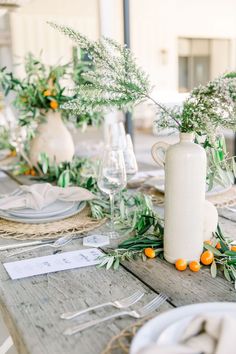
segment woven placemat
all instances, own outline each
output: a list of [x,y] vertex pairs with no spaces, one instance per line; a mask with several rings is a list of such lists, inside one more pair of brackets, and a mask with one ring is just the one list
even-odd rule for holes
[[92,219],[90,216],[90,208],[86,207],[79,213],[71,217],[58,221],[49,223],[41,224],[29,224],[21,223],[5,220],[0,218],[0,237],[5,238],[21,240],[33,240],[52,239],[60,237],[62,235],[70,235],[76,233],[84,233],[94,229],[98,227],[104,223],[105,219],[100,220]]
[[226,191],[212,196],[208,196],[207,199],[208,200],[214,204],[217,208],[224,208],[224,207],[236,205],[236,185],[235,185]]
[[[208,196],[207,199],[208,200],[212,203],[218,208],[224,208],[224,207],[236,205],[236,186],[234,185],[229,189],[224,192],[216,194],[217,195]],[[150,186],[143,185],[143,186],[139,188],[139,191],[152,196],[153,202],[158,205],[164,205],[164,193],[162,193],[158,191],[153,187],[148,187]]]
[[101,354],[125,354],[129,353],[130,348],[133,337],[135,336],[137,332],[144,324],[146,322],[152,318],[153,317],[145,317],[145,318],[139,321],[138,321],[122,330],[119,334],[113,337],[102,352]]

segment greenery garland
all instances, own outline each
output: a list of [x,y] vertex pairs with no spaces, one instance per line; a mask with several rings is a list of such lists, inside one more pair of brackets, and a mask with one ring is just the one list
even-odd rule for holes
[[[101,257],[99,267],[113,268],[116,270],[123,261],[128,260],[128,261],[140,258],[145,261],[149,258],[153,258],[158,257],[163,259],[163,249],[164,221],[156,211],[152,203],[151,197],[140,193],[133,194],[125,190],[116,198],[115,209],[116,218],[115,223],[115,227],[125,239],[116,249],[108,249],[106,254]],[[94,163],[87,159],[80,159],[78,158],[71,163],[65,163],[50,165],[46,155],[42,153],[40,161],[39,167],[44,174],[41,176],[34,176],[31,178],[42,179],[45,181],[56,183],[63,187],[73,184],[87,189],[95,194],[97,198],[89,202],[92,217],[98,219],[106,217],[110,217],[109,199],[101,193],[97,185],[96,176],[96,169]],[[214,255],[214,259],[210,267],[212,277],[216,277],[217,273],[223,272],[225,278],[236,285],[236,249],[231,244],[231,240],[224,236],[219,226],[217,230],[213,235],[212,239],[204,243],[204,248],[210,251]]]

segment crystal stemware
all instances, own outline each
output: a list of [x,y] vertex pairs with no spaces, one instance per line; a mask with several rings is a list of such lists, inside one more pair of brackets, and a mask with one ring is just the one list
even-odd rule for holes
[[110,238],[120,238],[119,234],[115,231],[114,226],[114,202],[115,194],[119,193],[126,185],[127,181],[126,179],[126,175],[124,159],[122,149],[111,147],[106,149],[105,150],[100,164],[98,178],[98,186],[101,191],[109,195],[110,201],[111,225],[111,230],[109,233]]
[[128,182],[133,176],[135,176],[138,171],[138,167],[134,151],[132,142],[131,137],[128,133],[126,136],[126,145],[124,149],[123,150],[125,165],[127,178]]

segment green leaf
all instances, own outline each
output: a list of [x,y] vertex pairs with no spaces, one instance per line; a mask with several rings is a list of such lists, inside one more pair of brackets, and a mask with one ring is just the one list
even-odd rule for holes
[[215,255],[217,256],[221,256],[221,257],[225,255],[223,254],[219,251],[219,250],[204,242],[204,248],[210,251]]
[[70,181],[70,171],[69,170],[65,170],[64,173],[64,186],[62,187],[67,187],[69,185]]
[[57,181],[58,186],[63,187],[64,183],[64,175],[65,174],[61,173],[58,179],[58,183]]
[[228,270],[226,266],[224,264],[224,274],[225,278],[229,281],[231,281],[231,278]]
[[111,256],[108,261],[106,267],[107,270],[111,268],[114,260],[116,258],[113,256]]
[[101,263],[99,263],[98,267],[100,268],[104,266],[106,263],[107,265],[108,260],[109,262],[109,258],[110,257],[106,256],[105,257],[102,261],[101,259]]
[[214,279],[217,275],[217,266],[215,261],[213,261],[210,268],[211,274]]
[[117,257],[113,265],[113,269],[116,270],[119,268],[120,262],[118,257]]

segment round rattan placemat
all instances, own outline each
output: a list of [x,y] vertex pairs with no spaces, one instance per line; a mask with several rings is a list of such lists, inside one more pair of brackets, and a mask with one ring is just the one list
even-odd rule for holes
[[58,238],[62,235],[64,236],[76,233],[84,233],[94,229],[98,227],[104,223],[105,219],[100,220],[92,219],[90,216],[90,211],[89,207],[85,207],[82,211],[75,215],[59,221],[49,223],[41,224],[29,224],[21,223],[5,220],[0,218],[0,237],[5,238],[21,240],[37,240]]
[[113,337],[107,345],[105,349],[100,353],[102,354],[128,354],[130,349],[131,343],[133,338],[136,334],[139,329],[149,320],[153,317],[147,317],[127,327],[123,330],[117,335]]
[[[206,199],[210,201],[212,203],[218,208],[224,208],[224,207],[236,205],[236,187],[235,185],[230,188],[231,189],[224,191],[226,192],[219,193],[215,195],[209,196],[208,195]],[[140,191],[147,194],[152,196],[153,202],[158,205],[163,205],[164,203],[164,194],[158,191],[153,187],[143,186],[139,188],[139,192]]]

